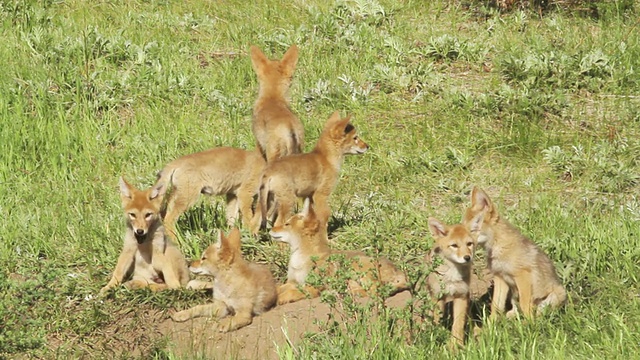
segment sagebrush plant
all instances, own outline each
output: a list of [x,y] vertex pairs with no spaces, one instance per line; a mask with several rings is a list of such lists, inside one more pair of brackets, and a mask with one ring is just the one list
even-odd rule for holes
[[[387,257],[400,266],[415,286],[429,270],[421,260],[432,244],[426,219],[431,215],[453,224],[460,220],[472,184],[487,188],[502,214],[548,253],[569,293],[568,306],[531,322],[501,319],[490,325],[478,318],[482,331],[466,340],[468,345],[453,355],[447,349],[448,330],[414,314],[429,312],[429,299],[417,289],[413,297],[426,301],[399,309],[385,307],[382,293],[366,306],[339,291],[326,293],[335,310],[321,332],[292,344],[278,344],[281,357],[360,358],[458,357],[463,358],[633,358],[639,351],[640,323],[638,251],[640,127],[638,106],[640,55],[637,6],[631,1],[549,1],[546,8],[522,6],[498,10],[486,1],[397,2],[386,0],[215,2],[197,0],[149,2],[17,1],[0,2],[0,63],[0,238],[0,357],[139,357],[176,358],[156,325],[171,311],[209,300],[204,295],[184,290],[157,294],[119,289],[105,300],[94,297],[113,271],[122,242],[124,222],[116,182],[122,174],[136,186],[151,186],[159,169],[179,156],[216,146],[255,147],[251,128],[251,109],[259,88],[246,52],[252,43],[276,59],[294,42],[301,51],[291,91],[291,105],[305,126],[306,150],[311,150],[327,117],[334,111],[353,115],[353,123],[372,150],[360,157],[347,157],[331,201],[330,237],[334,248]],[[223,201],[205,198],[177,221],[183,251],[188,258],[197,258],[224,225]],[[245,230],[242,250],[249,260],[267,263],[279,281],[285,281],[288,256],[267,241],[252,239]],[[331,284],[338,287],[345,278],[338,276]]]

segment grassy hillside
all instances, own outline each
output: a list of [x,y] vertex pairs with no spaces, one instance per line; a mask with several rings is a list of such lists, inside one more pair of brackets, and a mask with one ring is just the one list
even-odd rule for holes
[[[640,350],[639,226],[640,132],[640,35],[637,10],[617,1],[606,3],[595,13],[515,10],[501,14],[477,1],[260,1],[91,1],[7,1],[0,3],[0,219],[0,357],[103,357],[110,350],[121,356],[172,358],[168,345],[148,317],[207,300],[187,290],[155,294],[120,290],[112,298],[100,300],[94,297],[109,278],[122,243],[123,224],[117,185],[120,174],[139,187],[152,185],[157,170],[175,157],[216,146],[254,147],[250,114],[258,89],[247,51],[252,43],[276,59],[294,42],[301,50],[291,94],[292,106],[306,127],[307,150],[311,149],[326,119],[335,110],[351,114],[362,138],[372,146],[367,154],[347,158],[331,202],[334,213],[330,225],[335,247],[383,254],[401,265],[414,282],[426,270],[420,259],[433,243],[426,222],[430,215],[450,223],[458,222],[474,183],[486,189],[504,215],[550,255],[571,297],[566,308],[531,323],[508,319],[488,326],[456,356],[463,358],[633,358]],[[448,357],[445,328],[408,320],[412,317],[401,311],[385,311],[369,322],[371,308],[337,302],[346,319],[354,321],[348,332],[329,321],[325,331],[280,349],[281,357],[360,358]],[[197,257],[224,224],[223,202],[204,200],[178,222],[186,257]],[[244,253],[253,260],[267,262],[281,281],[286,277],[287,255],[268,242],[258,242],[245,235]],[[129,334],[131,347],[121,347],[116,330]]]

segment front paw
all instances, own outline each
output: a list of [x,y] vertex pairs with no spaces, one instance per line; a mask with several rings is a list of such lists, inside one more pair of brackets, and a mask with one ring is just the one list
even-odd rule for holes
[[220,333],[225,333],[230,331],[233,330],[233,322],[231,317],[227,317],[219,321],[218,325],[217,326],[217,331],[222,332]]
[[277,302],[278,305],[282,305],[299,301],[300,300],[305,298],[305,295],[300,292],[296,290],[286,290],[279,294],[278,293]]
[[176,322],[183,322],[188,320],[189,318],[190,320],[190,315],[188,311],[184,310],[186,311],[183,311],[177,312],[171,315],[172,320]]
[[212,282],[195,279],[189,281],[186,287],[187,289],[196,290],[209,290],[213,289],[213,284]]
[[108,284],[101,289],[99,293],[99,296],[104,296],[108,291],[114,287],[114,286]]

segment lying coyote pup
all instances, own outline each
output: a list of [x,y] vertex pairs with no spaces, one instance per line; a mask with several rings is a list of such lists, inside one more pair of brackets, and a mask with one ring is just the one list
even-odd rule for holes
[[513,226],[498,214],[497,209],[484,191],[474,186],[471,195],[471,205],[466,211],[463,218],[463,222],[469,229],[477,215],[485,212],[484,219],[477,240],[478,244],[484,247],[487,252],[488,267],[494,276],[494,288],[491,306],[491,316],[494,317],[504,312],[507,299],[510,289],[513,298],[518,297],[520,307],[524,315],[529,318],[533,316],[534,306],[540,311],[547,306],[558,307],[564,304],[567,297],[566,292],[557,275],[553,264],[547,255],[529,239],[524,236]]
[[470,283],[475,244],[472,234],[477,233],[483,220],[483,213],[473,219],[472,227],[470,231],[460,224],[449,226],[433,218],[429,218],[429,230],[436,241],[431,252],[424,258],[428,264],[433,265],[436,257],[442,260],[442,264],[436,267],[427,278],[427,284],[431,297],[437,300],[438,310],[434,314],[434,320],[437,324],[444,313],[446,303],[452,301],[453,309],[452,342],[459,345],[464,345],[464,340],[466,319],[470,301]]
[[178,217],[188,209],[195,204],[201,194],[212,195],[225,195],[227,200],[226,211],[226,218],[229,226],[233,226],[238,216],[238,210],[242,215],[242,224],[256,234],[262,217],[258,214],[254,215],[252,210],[253,198],[258,192],[262,172],[266,163],[258,150],[250,151],[229,147],[219,147],[177,158],[165,166],[158,174],[157,186],[167,187],[170,183],[172,188],[167,197],[164,223],[169,235],[175,240],[176,236],[175,224]]
[[202,255],[201,259],[192,263],[190,269],[193,273],[214,276],[213,289],[213,303],[198,306],[173,314],[172,319],[178,322],[182,322],[197,317],[215,317],[220,319],[217,329],[222,332],[232,331],[251,324],[253,317],[269,310],[276,304],[277,296],[275,281],[267,267],[245,261],[242,256],[240,231],[235,227],[226,238],[221,231],[218,242],[209,246]]
[[281,60],[270,60],[255,46],[250,47],[252,66],[258,78],[259,86],[259,93],[253,108],[252,130],[257,141],[257,145],[267,162],[271,162],[276,159],[290,154],[301,153],[303,148],[304,136],[304,129],[302,124],[289,107],[288,92],[298,58],[298,49],[296,45],[292,45],[283,56]]
[[315,148],[309,153],[286,156],[268,164],[265,170],[260,188],[260,204],[262,216],[262,224],[266,226],[269,198],[269,194],[273,195],[273,205],[277,210],[274,226],[280,226],[289,216],[297,197],[310,198],[317,211],[320,220],[326,223],[330,215],[328,200],[338,181],[340,171],[345,155],[350,154],[364,154],[370,147],[358,137],[355,127],[350,123],[350,116],[341,120],[339,112],[335,111],[327,121]]
[[129,184],[122,178],[119,180],[122,203],[126,218],[126,227],[124,245],[111,279],[107,285],[101,289],[101,294],[122,283],[132,274],[132,279],[123,284],[130,288],[138,288],[149,287],[152,291],[168,288],[177,288],[185,286],[189,280],[189,273],[186,265],[186,261],[179,249],[165,235],[159,212],[164,192],[166,188],[162,186],[153,187],[144,191],[140,191]]
[[355,295],[365,296],[369,294],[374,294],[379,284],[392,286],[392,294],[408,289],[408,283],[404,273],[395,267],[390,261],[385,258],[374,259],[361,252],[349,251],[332,251],[329,246],[326,229],[326,224],[319,220],[310,204],[309,200],[305,200],[303,212],[292,216],[284,225],[273,228],[270,233],[274,240],[281,241],[289,244],[291,248],[291,256],[289,261],[287,282],[278,288],[278,305],[298,301],[307,297],[298,287],[302,287],[312,297],[317,297],[322,289],[317,289],[305,284],[307,276],[315,267],[321,269],[326,267],[332,277],[338,270],[337,265],[327,258],[333,254],[344,255],[351,263],[352,268],[361,274],[361,278],[356,281],[351,280],[348,285],[351,293]]

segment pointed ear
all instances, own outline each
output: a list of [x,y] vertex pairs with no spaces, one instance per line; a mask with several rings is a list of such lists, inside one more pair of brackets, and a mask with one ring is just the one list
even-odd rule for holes
[[473,210],[478,211],[486,210],[490,212],[493,208],[493,204],[488,196],[480,187],[474,186],[470,195],[471,199],[472,206],[471,206]]
[[281,63],[283,69],[286,76],[291,77],[295,69],[298,59],[298,48],[294,43],[285,53],[282,58],[280,63]]
[[435,239],[438,239],[443,237],[447,235],[448,229],[447,231],[447,226],[440,221],[432,217],[430,217],[428,221],[429,229],[432,235]]
[[486,212],[485,211],[481,211],[473,218],[469,224],[469,230],[472,234],[474,233],[478,233],[482,228],[483,223]]
[[216,246],[219,248],[221,248],[224,241],[225,240],[224,235],[222,231],[222,229],[219,229]]
[[154,186],[149,194],[149,200],[153,200],[159,197],[163,197],[166,192],[167,187],[164,183],[160,183],[155,185]]
[[219,234],[218,247],[219,247],[218,256],[221,262],[224,263],[231,264],[233,261],[236,252],[234,246],[234,241],[228,237],[226,237],[222,231],[223,230],[219,230]]
[[125,179],[121,176],[119,180],[119,185],[121,197],[124,199],[125,198],[131,199],[132,197],[132,190],[131,185],[127,183]]
[[329,124],[333,124],[338,122],[341,120],[339,111],[337,109],[328,119],[326,123]]
[[332,126],[332,131],[335,135],[336,136],[342,136],[348,133],[354,129],[355,128],[350,122],[350,116],[348,116],[348,117],[334,122]]
[[309,205],[303,208],[305,221],[316,220],[317,217],[314,208],[310,202],[309,200]]
[[305,218],[308,216],[310,211],[312,211],[311,208],[311,199],[308,197],[307,196],[304,200],[303,207],[301,213]]
[[237,228],[233,228],[227,237],[227,243],[230,249],[232,249],[235,251],[240,251],[241,247],[241,233],[239,229]]
[[268,61],[268,59],[264,54],[257,46],[253,45],[250,48],[250,56],[253,68],[257,72],[262,68],[265,66]]

